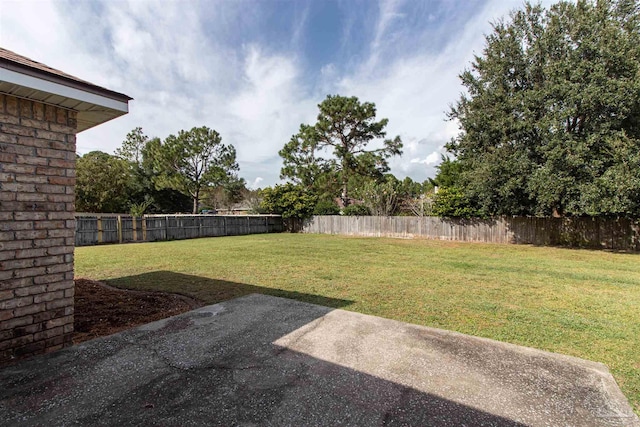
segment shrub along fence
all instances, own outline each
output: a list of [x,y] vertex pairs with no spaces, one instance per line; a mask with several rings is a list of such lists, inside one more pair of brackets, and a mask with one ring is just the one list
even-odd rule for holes
[[347,235],[410,238],[419,237],[431,239],[496,243],[526,244],[634,251],[640,251],[640,219],[587,217],[567,218],[504,217],[484,220],[476,219],[451,219],[430,217],[315,216],[302,224],[301,231],[307,233],[336,234]]
[[147,215],[135,218],[129,215],[77,213],[75,238],[76,246],[85,246],[110,243],[143,242],[186,239],[204,237],[227,236],[282,232],[283,228],[282,218],[277,215],[244,216],[194,215]]

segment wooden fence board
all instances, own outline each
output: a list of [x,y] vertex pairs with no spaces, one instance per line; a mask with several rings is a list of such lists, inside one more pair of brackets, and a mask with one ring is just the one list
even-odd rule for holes
[[127,242],[146,242],[168,240],[177,240],[195,238],[282,232],[284,228],[282,218],[277,215],[243,216],[195,215],[148,215],[141,218],[134,218],[128,215],[108,214],[87,214],[81,213],[76,215],[76,231],[75,238],[76,246],[85,246],[110,243]]
[[586,217],[568,218],[504,217],[484,220],[474,219],[448,219],[436,217],[401,217],[339,216],[316,216],[304,222],[301,232],[325,234],[339,234],[357,236],[409,238],[418,237],[432,239],[495,243],[504,243],[546,245],[634,251],[640,251],[640,219]]

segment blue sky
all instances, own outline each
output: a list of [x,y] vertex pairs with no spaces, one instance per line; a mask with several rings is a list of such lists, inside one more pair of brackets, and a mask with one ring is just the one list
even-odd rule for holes
[[433,176],[445,143],[458,132],[457,123],[445,121],[445,112],[463,90],[457,76],[482,49],[491,23],[524,3],[516,0],[440,0],[406,1],[399,0],[219,1],[59,1],[22,1],[0,0],[0,46],[81,78],[133,97],[128,115],[82,133],[76,138],[79,155],[97,149],[112,153],[131,129],[140,125],[147,135],[161,138],[198,125],[217,129],[225,142],[237,148],[241,176],[253,187],[277,184],[281,162],[277,153],[303,123],[314,123],[318,104],[329,94],[352,95],[377,104],[379,118],[389,118],[388,136],[400,135],[404,143],[404,155],[391,160],[392,172],[401,179],[408,175],[418,182]]

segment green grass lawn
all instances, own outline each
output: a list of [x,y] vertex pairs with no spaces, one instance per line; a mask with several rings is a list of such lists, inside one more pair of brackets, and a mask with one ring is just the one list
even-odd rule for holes
[[187,294],[211,303],[254,292],[287,297],[418,324],[447,329],[579,357],[605,363],[636,410],[640,414],[640,255],[526,246],[465,243],[292,234],[272,234],[150,243],[76,248],[76,277],[103,280],[118,287],[158,290]]

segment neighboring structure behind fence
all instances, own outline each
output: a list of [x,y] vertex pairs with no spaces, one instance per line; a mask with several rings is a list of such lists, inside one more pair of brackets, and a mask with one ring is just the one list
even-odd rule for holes
[[144,242],[167,240],[175,240],[206,237],[241,235],[282,232],[283,228],[282,217],[275,215],[245,216],[193,215],[146,215],[142,218],[134,218],[128,215],[106,214],[94,214],[78,213],[76,217],[76,227],[75,242],[76,246],[84,246],[109,243]]
[[301,230],[306,233],[337,234],[357,236],[367,236],[412,238],[417,237],[444,240],[545,245],[636,251],[640,251],[640,220],[596,218],[557,218],[507,217],[484,220],[474,219],[448,219],[436,217],[424,217],[316,216],[304,223]]

